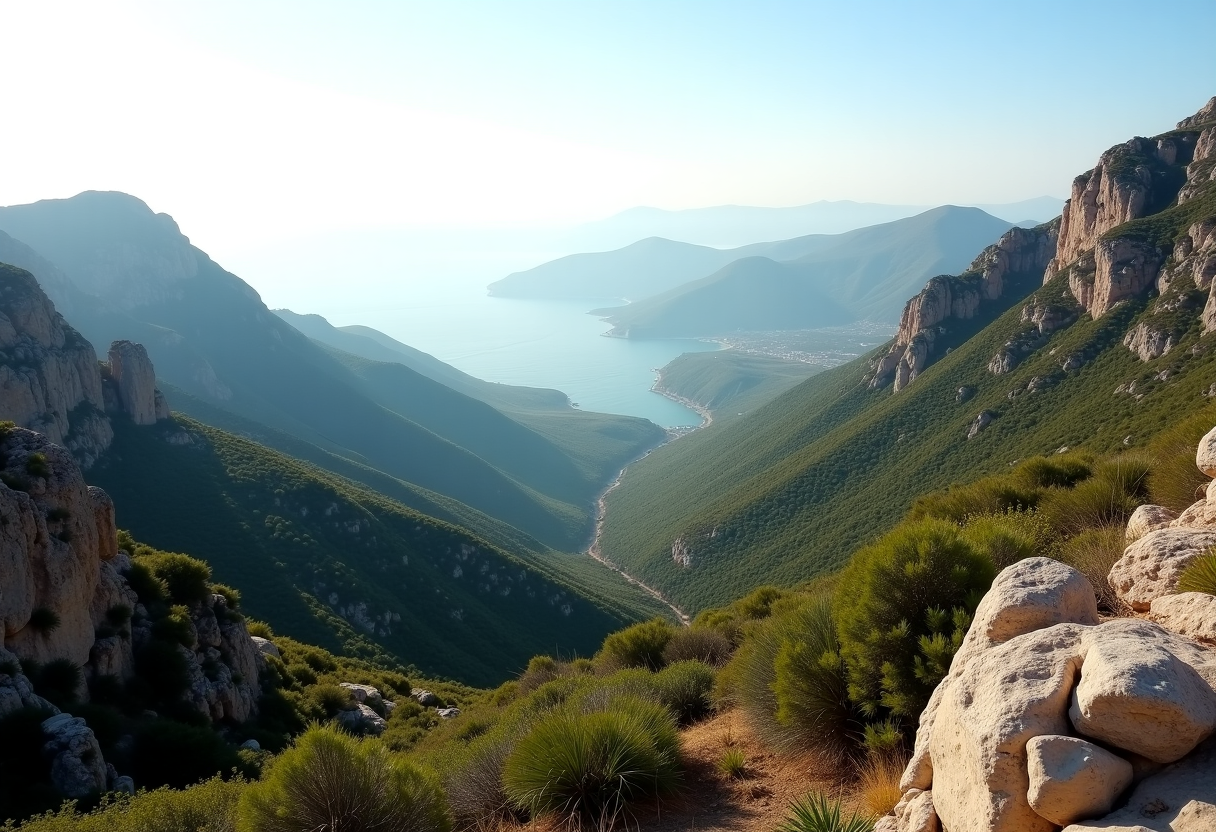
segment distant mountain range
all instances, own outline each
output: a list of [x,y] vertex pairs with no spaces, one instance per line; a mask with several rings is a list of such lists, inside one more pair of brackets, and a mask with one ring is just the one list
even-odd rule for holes
[[837,325],[856,320],[896,321],[905,299],[933,275],[961,271],[981,249],[995,241],[1012,224],[974,208],[942,206],[908,218],[835,235],[813,235],[722,250],[652,237],[613,252],[573,255],[510,276],[489,286],[492,294],[513,297],[624,297],[634,301],[627,306],[595,310],[614,325],[613,334],[630,337],[714,336],[737,330],[795,329]]

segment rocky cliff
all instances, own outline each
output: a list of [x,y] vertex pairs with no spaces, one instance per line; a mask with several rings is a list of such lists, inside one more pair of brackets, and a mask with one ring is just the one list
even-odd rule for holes
[[30,272],[0,262],[0,419],[34,430],[69,449],[87,470],[108,447],[114,435],[107,414],[122,414],[143,426],[168,417],[167,403],[155,386],[155,373],[144,346],[121,340],[111,346],[106,364],[99,365],[93,346],[67,323]]
[[896,393],[916,378],[937,354],[939,339],[948,333],[950,324],[973,320],[984,308],[1001,307],[999,302],[1023,282],[1016,279],[1039,274],[1055,249],[1058,224],[1050,223],[1033,229],[1014,228],[1005,233],[997,243],[985,249],[962,275],[933,277],[919,294],[909,300],[905,306],[894,342],[885,355],[878,359],[869,383],[871,388],[880,388],[892,382]]

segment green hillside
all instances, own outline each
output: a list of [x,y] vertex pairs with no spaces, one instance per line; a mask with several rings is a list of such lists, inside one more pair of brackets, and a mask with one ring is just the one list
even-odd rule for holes
[[720,350],[711,352],[685,353],[664,366],[655,385],[655,389],[690,401],[713,412],[715,420],[729,419],[751,411],[822,370],[822,366],[732,350]]
[[[900,393],[868,389],[863,380],[870,366],[864,358],[809,379],[749,417],[701,431],[657,451],[635,466],[611,496],[602,545],[608,556],[685,607],[695,610],[725,602],[763,583],[793,584],[838,567],[849,552],[893,525],[919,494],[1002,470],[1021,457],[1079,445],[1101,453],[1138,445],[1185,415],[1210,406],[1205,396],[1216,368],[1216,350],[1189,350],[1201,338],[1195,313],[1179,319],[1181,342],[1168,355],[1145,364],[1121,344],[1124,333],[1150,312],[1144,299],[1126,302],[1096,322],[1086,317],[1056,334],[1011,374],[994,376],[985,367],[1005,342],[1026,331],[1019,302],[972,338],[958,332],[961,344]],[[965,434],[978,413],[988,410],[996,419],[972,441]],[[692,553],[690,567],[673,562],[671,547],[680,538]],[[1059,276],[1035,294],[1057,300],[1067,285]],[[1084,355],[1085,365],[1067,374],[1059,368],[1064,356]],[[1135,381],[1135,395],[1114,394],[1119,385]],[[662,498],[665,509],[660,515],[649,508]],[[958,402],[962,387],[971,388],[971,397]]]
[[513,555],[455,526],[427,517],[375,491],[249,441],[180,416],[151,428],[137,428],[122,418],[115,420],[116,441],[105,459],[89,472],[90,481],[106,489],[116,503],[119,524],[150,545],[170,551],[188,551],[209,561],[217,579],[242,591],[246,610],[289,636],[351,654],[411,663],[426,672],[480,685],[495,684],[520,669],[531,655],[556,649],[571,654],[590,654],[605,634],[655,608],[621,600],[634,597],[619,578],[586,558],[551,554],[547,557]]
[[[161,379],[212,405],[296,437],[336,455],[461,502],[480,513],[508,523],[547,546],[570,551],[581,549],[590,533],[594,496],[622,465],[663,439],[663,431],[645,420],[610,416],[574,418],[555,427],[556,442],[492,407],[398,363],[371,362],[318,345],[269,311],[248,285],[217,265],[181,235],[170,217],[153,214],[141,201],[122,194],[89,192],[73,198],[0,209],[0,225],[58,267],[78,289],[98,296],[89,303],[75,303],[71,322],[96,345],[124,338],[145,344]],[[557,418],[550,391],[528,392],[547,424]]]
[[799,329],[843,324],[855,320],[896,321],[905,302],[932,275],[961,272],[981,249],[994,242],[1011,225],[977,209],[943,206],[913,217],[828,238],[809,253],[751,251],[754,247],[713,274],[619,308],[596,310],[614,325],[614,333],[627,337],[712,336],[739,330]]

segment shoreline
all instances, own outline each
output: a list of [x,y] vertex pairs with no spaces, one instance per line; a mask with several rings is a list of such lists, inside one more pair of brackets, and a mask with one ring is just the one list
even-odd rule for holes
[[692,618],[658,590],[648,585],[625,571],[601,552],[600,545],[604,523],[606,519],[608,495],[620,485],[629,467],[644,459],[656,450],[693,432],[713,424],[712,412],[701,405],[661,388],[662,373],[659,369],[657,377],[650,390],[697,413],[703,419],[700,425],[687,429],[667,429],[668,437],[665,441],[648,450],[622,468],[604,491],[599,496],[596,503],[596,517],[593,538],[584,553],[623,577],[628,583],[639,588],[669,608],[684,626],[689,626]]

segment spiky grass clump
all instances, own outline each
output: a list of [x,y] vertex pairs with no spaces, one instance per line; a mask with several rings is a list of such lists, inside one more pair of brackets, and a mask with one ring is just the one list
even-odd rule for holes
[[1126,606],[1115,592],[1108,579],[1108,575],[1113,564],[1123,555],[1126,545],[1124,526],[1112,525],[1086,530],[1061,544],[1057,558],[1075,568],[1087,577],[1094,589],[1100,610],[1112,614],[1123,614],[1127,612]]
[[261,781],[251,784],[240,799],[238,832],[308,832],[312,830],[376,830],[380,832],[440,832],[449,828],[442,792],[432,778],[402,759],[393,757],[379,741],[352,739],[335,728],[313,726],[272,763]]
[[689,660],[670,665],[655,675],[654,682],[658,690],[660,701],[671,710],[681,725],[687,725],[705,717],[712,710],[711,695],[714,686],[715,676],[713,668],[701,661]]
[[723,752],[716,765],[719,772],[731,779],[744,779],[748,774],[746,756],[742,750],[737,748],[728,748]]
[[869,815],[876,816],[890,814],[903,795],[899,783],[906,763],[904,756],[881,755],[870,758],[861,768],[857,784],[857,797],[860,804]]
[[583,713],[562,709],[541,720],[514,748],[503,769],[503,789],[514,804],[536,816],[554,814],[573,827],[609,828],[617,819],[627,816],[631,804],[641,799],[669,794],[678,784],[680,775],[678,731],[669,711],[660,705],[631,698],[618,699],[610,711]]
[[728,662],[734,650],[734,645],[725,635],[707,627],[692,627],[677,631],[664,649],[663,658],[668,665],[684,661],[693,660],[703,662],[715,668],[720,668]]
[[792,805],[789,816],[778,828],[778,832],[871,832],[876,818],[853,811],[846,817],[840,800],[828,798],[823,794],[812,793]]
[[45,607],[37,607],[31,613],[28,625],[39,633],[48,634],[58,628],[61,622],[58,614],[52,609]]
[[1191,561],[1184,569],[1179,578],[1178,587],[1178,592],[1197,592],[1216,595],[1216,552],[1211,551]]

